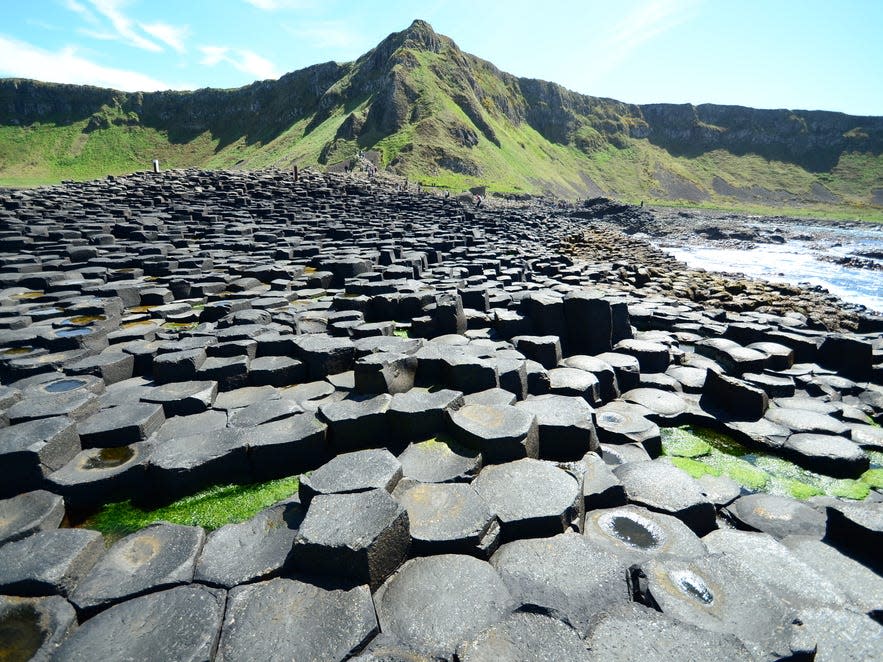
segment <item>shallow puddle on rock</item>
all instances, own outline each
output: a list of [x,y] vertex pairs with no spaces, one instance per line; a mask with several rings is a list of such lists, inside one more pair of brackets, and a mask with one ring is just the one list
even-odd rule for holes
[[69,328],[56,331],[55,335],[58,337],[75,337],[88,335],[94,332],[90,327],[80,326],[82,327]]
[[134,456],[134,451],[127,446],[112,448],[103,448],[95,455],[89,457],[83,464],[83,468],[87,470],[115,468],[122,465]]
[[714,600],[714,596],[704,580],[694,573],[687,571],[676,571],[671,573],[671,578],[680,591],[689,597],[706,605],[712,604]]
[[62,379],[55,381],[49,382],[42,387],[45,392],[52,393],[64,393],[84,386],[86,382],[80,379]]
[[654,549],[661,544],[661,537],[648,526],[634,518],[621,515],[617,515],[607,518],[603,518],[600,524],[604,530],[628,545],[646,550]]
[[32,658],[44,642],[47,633],[41,628],[39,615],[31,605],[20,605],[8,610],[0,619],[0,660],[28,660]]

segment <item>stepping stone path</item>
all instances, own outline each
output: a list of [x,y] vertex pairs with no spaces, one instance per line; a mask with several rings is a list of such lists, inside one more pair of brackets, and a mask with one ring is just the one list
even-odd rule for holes
[[[739,659],[756,658],[880,659],[882,492],[877,474],[883,455],[883,319],[818,293],[693,271],[615,226],[649,211],[527,200],[473,207],[448,196],[414,192],[380,177],[269,170],[253,173],[180,170],[28,190],[0,190],[0,605],[0,657],[16,659],[356,659]],[[839,481],[863,481],[865,501],[749,492],[726,476],[691,477],[662,455],[665,428],[685,424],[713,428],[750,447]],[[159,522],[114,541],[77,524],[110,502],[162,505],[215,485],[256,482],[299,476],[299,493],[217,530]]]

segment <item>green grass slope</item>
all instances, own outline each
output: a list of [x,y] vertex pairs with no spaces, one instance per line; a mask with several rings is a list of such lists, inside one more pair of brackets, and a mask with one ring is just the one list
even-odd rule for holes
[[0,80],[0,185],[24,186],[147,170],[155,157],[166,167],[249,168],[304,166],[327,167],[352,158],[360,149],[377,151],[383,168],[424,184],[459,191],[479,184],[501,193],[550,194],[571,199],[602,194],[631,201],[876,219],[883,220],[883,118],[864,118],[814,111],[767,111],[721,106],[634,105],[576,94],[552,83],[519,78],[499,71],[490,63],[460,51],[453,41],[432,31],[427,24],[417,20],[407,30],[393,34],[355,62],[343,65],[328,63],[235,90],[201,90],[191,93],[124,94],[108,90]]

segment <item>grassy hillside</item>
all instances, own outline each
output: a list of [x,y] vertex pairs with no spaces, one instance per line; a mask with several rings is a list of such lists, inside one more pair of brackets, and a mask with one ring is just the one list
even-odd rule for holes
[[552,83],[516,78],[461,50],[419,20],[406,30],[392,35],[352,64],[328,63],[235,90],[202,90],[192,93],[125,94],[116,91],[0,80],[0,185],[25,186],[146,170],[155,157],[166,167],[248,168],[306,166],[327,167],[353,157],[360,150],[378,151],[383,168],[428,185],[460,190],[479,185],[504,193],[544,193],[572,199],[602,194],[632,201],[883,219],[883,119],[817,112],[765,111],[723,106],[637,106],[573,93]]

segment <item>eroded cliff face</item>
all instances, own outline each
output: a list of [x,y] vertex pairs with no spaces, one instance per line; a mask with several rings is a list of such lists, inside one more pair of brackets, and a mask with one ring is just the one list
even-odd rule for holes
[[[450,38],[436,34],[426,22],[416,20],[408,29],[392,34],[352,64],[323,63],[285,75],[278,80],[260,81],[234,90],[204,89],[188,92],[128,93],[85,86],[61,85],[22,80],[0,80],[0,126],[68,125],[86,120],[84,134],[116,126],[151,128],[161,132],[173,144],[182,145],[207,132],[218,141],[216,152],[243,139],[250,145],[265,145],[300,121],[304,122],[303,139],[331,119],[334,133],[312,152],[319,163],[330,165],[390,138],[398,151],[385,154],[385,162],[417,176],[441,170],[482,177],[489,152],[476,149],[484,141],[505,152],[507,139],[511,150],[496,161],[511,159],[513,145],[523,149],[526,126],[547,141],[533,154],[550,152],[548,143],[574,154],[566,177],[577,191],[582,184],[597,188],[584,172],[574,173],[574,165],[601,152],[643,145],[646,149],[661,148],[671,156],[691,158],[719,149],[738,156],[754,154],[814,173],[829,173],[846,153],[883,154],[883,117],[855,117],[824,111],[759,110],[737,106],[652,104],[638,105],[579,94],[554,83],[518,77],[499,71],[493,64],[461,51]],[[691,175],[657,160],[638,167],[633,192],[679,198],[684,191],[694,191],[687,199],[700,199],[732,189],[730,182],[701,182],[702,172]],[[871,204],[883,183],[873,178],[866,197]],[[521,170],[534,171],[529,162],[522,162]],[[609,186],[605,191],[615,196],[619,191]],[[522,160],[534,158],[525,150]]]
[[715,149],[723,149],[736,154],[755,153],[770,159],[794,163],[814,172],[831,170],[843,152],[858,151],[878,154],[883,152],[883,118],[852,116],[840,113],[821,111],[762,110],[743,107],[707,104],[699,105],[652,104],[639,106],[647,128],[633,132],[635,137],[643,137],[675,154],[692,156]]

